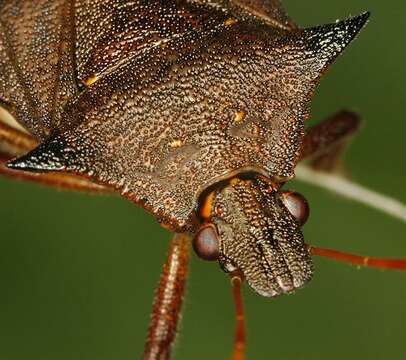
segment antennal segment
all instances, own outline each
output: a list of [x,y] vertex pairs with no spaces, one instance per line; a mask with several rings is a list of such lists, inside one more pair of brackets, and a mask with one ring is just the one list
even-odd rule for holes
[[309,246],[309,248],[312,254],[333,259],[339,261],[345,262],[357,265],[373,267],[384,269],[406,270],[406,259],[399,259],[377,258],[365,256],[361,256],[334,250]]
[[245,358],[246,338],[245,319],[243,303],[241,291],[241,285],[243,281],[243,276],[237,271],[230,274],[232,287],[233,287],[233,293],[235,305],[236,313],[236,331],[235,335],[234,348],[232,356],[232,360],[244,360]]

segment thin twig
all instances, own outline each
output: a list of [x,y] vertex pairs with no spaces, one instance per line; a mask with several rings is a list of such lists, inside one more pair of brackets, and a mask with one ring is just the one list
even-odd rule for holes
[[345,178],[336,175],[314,170],[304,165],[297,165],[295,173],[298,180],[322,187],[345,197],[363,204],[385,213],[391,216],[406,222],[406,205],[402,203],[398,200],[366,188]]

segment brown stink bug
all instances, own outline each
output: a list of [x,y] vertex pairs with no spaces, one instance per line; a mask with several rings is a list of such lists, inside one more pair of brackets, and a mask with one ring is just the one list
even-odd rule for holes
[[306,284],[313,275],[312,253],[359,264],[388,268],[406,269],[406,261],[368,258],[305,245],[301,229],[309,214],[309,207],[303,196],[284,187],[294,176],[294,170],[300,160],[312,158],[314,166],[322,170],[331,170],[344,141],[358,128],[359,122],[355,114],[344,111],[315,126],[305,129],[304,122],[309,116],[309,102],[321,77],[336,58],[361,30],[370,16],[367,12],[340,22],[306,29],[299,28],[287,15],[278,0],[95,1],[5,0],[0,3],[0,99],[2,104],[29,134],[2,123],[0,127],[0,169],[3,174],[58,187],[96,192],[116,192],[145,208],[166,228],[175,232],[156,296],[143,359],[168,359],[176,331],[187,273],[190,243],[200,258],[218,261],[222,269],[231,276],[237,308],[237,331],[233,359],[243,359],[245,344],[244,319],[239,286],[243,280],[258,294],[271,298],[292,292]]

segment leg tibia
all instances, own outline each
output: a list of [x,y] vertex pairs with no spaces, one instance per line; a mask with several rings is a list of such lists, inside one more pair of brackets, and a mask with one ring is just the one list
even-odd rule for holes
[[171,349],[175,339],[177,326],[181,311],[183,297],[188,271],[190,239],[186,234],[175,234],[172,239],[167,258],[162,271],[158,288],[156,292],[153,307],[149,329],[144,351],[144,360],[169,360]]
[[348,138],[352,136],[359,127],[360,121],[356,114],[348,111],[341,111],[319,124],[307,129],[305,137],[303,142],[301,158],[303,159],[310,158],[312,161],[312,166],[317,169],[327,171],[331,171],[337,168],[341,156],[347,144]]

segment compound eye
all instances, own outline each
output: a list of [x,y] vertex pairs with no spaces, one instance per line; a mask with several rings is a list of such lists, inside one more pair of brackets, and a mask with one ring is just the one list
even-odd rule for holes
[[299,193],[292,191],[281,191],[281,197],[283,202],[285,206],[288,210],[300,224],[300,225],[304,225],[307,220],[309,216],[310,211],[308,203],[306,199]]
[[219,256],[219,241],[217,231],[213,225],[206,225],[200,229],[195,236],[193,240],[193,246],[194,250],[199,257],[205,260],[212,261],[218,260]]

